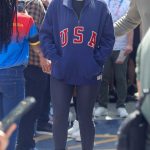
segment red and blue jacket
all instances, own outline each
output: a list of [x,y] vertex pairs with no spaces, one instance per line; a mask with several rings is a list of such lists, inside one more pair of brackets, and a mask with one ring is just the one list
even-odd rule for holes
[[115,40],[113,26],[112,18],[106,4],[101,0],[85,0],[84,6],[80,14],[79,19],[72,7],[72,0],[54,0],[50,4],[41,29],[40,34],[40,39],[43,52],[45,56],[52,61],[52,66],[51,75],[56,78],[64,81],[69,84],[78,85],[96,83],[102,71],[103,65],[108,56],[111,54]]
[[[17,13],[17,19],[16,21],[16,17],[14,17],[13,28],[13,32],[12,36],[11,41],[8,45],[9,46],[3,47],[3,48],[0,52],[0,69],[3,69],[12,67],[22,65],[24,65],[28,63],[29,53],[29,44],[34,45],[39,44],[38,33],[38,32],[32,17],[26,14],[22,13]],[[17,23],[15,22],[17,21]]]

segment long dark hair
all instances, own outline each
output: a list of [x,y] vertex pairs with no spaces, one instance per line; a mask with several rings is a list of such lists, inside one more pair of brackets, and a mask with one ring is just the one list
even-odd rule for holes
[[13,23],[14,17],[17,12],[17,6],[16,2],[17,4],[16,0],[0,0],[0,51],[1,51],[3,46],[7,46],[11,39],[13,27]]

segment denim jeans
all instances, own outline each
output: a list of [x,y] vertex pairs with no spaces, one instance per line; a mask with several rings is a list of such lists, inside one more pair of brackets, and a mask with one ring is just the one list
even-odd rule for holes
[[[0,69],[0,120],[4,117],[24,98],[24,76],[23,74],[24,66],[16,66],[18,67],[14,67],[6,69]],[[9,150],[14,150],[15,148],[16,137],[17,129],[11,137],[10,142],[8,149]]]

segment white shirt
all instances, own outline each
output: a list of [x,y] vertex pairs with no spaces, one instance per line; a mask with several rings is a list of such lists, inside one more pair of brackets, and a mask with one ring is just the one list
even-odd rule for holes
[[[115,22],[123,16],[125,15],[129,8],[130,2],[129,0],[105,0],[112,15],[113,22]],[[125,35],[117,37],[116,36],[115,44],[113,50],[122,50],[126,47],[127,43],[127,34],[125,34]]]

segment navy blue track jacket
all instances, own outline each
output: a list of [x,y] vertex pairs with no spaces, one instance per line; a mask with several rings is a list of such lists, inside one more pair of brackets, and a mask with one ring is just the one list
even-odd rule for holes
[[54,0],[50,4],[41,29],[40,33],[40,37],[41,45],[44,56],[52,61],[52,68],[51,75],[57,79],[64,80],[66,83],[76,85],[82,85],[86,84],[97,83],[98,77],[102,71],[103,65],[108,56],[111,54],[115,40],[112,20],[111,15],[108,9],[106,4],[101,0],[85,0],[84,6],[80,14],[79,19],[72,7],[72,0]]

